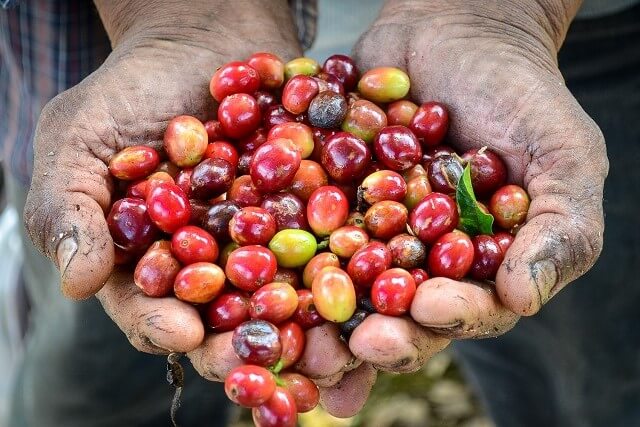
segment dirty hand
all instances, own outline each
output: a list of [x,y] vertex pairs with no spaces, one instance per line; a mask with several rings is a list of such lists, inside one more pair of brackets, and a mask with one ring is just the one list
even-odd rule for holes
[[[411,96],[416,102],[441,101],[449,108],[451,120],[449,142],[461,150],[486,146],[498,153],[505,161],[509,170],[509,181],[523,186],[532,198],[526,225],[519,231],[498,272],[495,286],[461,282],[443,278],[433,278],[419,285],[410,314],[417,324],[376,315],[369,317],[353,334],[349,346],[354,355],[376,366],[392,367],[393,357],[401,368],[400,349],[421,342],[415,338],[430,332],[451,339],[497,336],[509,330],[521,316],[533,315],[563,287],[586,272],[595,262],[602,248],[603,234],[602,187],[609,168],[602,133],[565,86],[557,65],[556,55],[580,2],[561,2],[556,0],[491,2],[389,0],[374,25],[363,35],[355,49],[355,57],[361,69],[392,65],[408,71],[412,83]],[[374,340],[400,321],[405,330],[394,329],[393,339]]]

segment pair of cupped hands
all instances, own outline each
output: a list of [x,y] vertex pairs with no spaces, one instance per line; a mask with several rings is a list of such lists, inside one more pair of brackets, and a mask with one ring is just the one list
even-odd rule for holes
[[[509,181],[522,185],[532,198],[526,225],[519,231],[498,272],[495,286],[435,278],[420,284],[408,317],[369,316],[353,333],[348,344],[339,340],[336,325],[328,324],[307,331],[307,348],[297,367],[321,386],[321,402],[332,415],[353,416],[363,405],[379,371],[413,372],[453,340],[499,336],[513,327],[521,316],[533,315],[566,284],[590,269],[601,251],[603,229],[602,192],[608,166],[602,133],[566,88],[555,57],[567,29],[557,20],[540,11],[509,11],[505,2],[500,13],[449,6],[437,9],[435,2],[390,1],[353,51],[361,71],[378,66],[394,66],[406,70],[412,79],[411,96],[416,102],[436,100],[445,103],[451,112],[450,142],[461,150],[486,146],[503,156],[509,170]],[[140,24],[121,28],[104,21],[115,49],[100,68],[76,86],[54,98],[42,111],[35,138],[35,169],[25,212],[25,224],[34,243],[59,267],[63,293],[74,300],[96,296],[136,349],[151,353],[185,352],[198,372],[207,379],[221,381],[229,370],[240,363],[231,347],[231,333],[208,334],[196,308],[175,298],[148,298],[133,284],[132,273],[113,268],[114,252],[105,217],[112,200],[114,184],[106,168],[110,158],[126,146],[144,144],[161,148],[164,129],[171,118],[184,113],[207,119],[216,108],[207,85],[216,67],[259,51],[275,52],[285,61],[302,55],[290,17],[268,7],[251,18],[229,6],[219,8],[209,25],[191,25],[186,19],[172,19],[165,25]]]

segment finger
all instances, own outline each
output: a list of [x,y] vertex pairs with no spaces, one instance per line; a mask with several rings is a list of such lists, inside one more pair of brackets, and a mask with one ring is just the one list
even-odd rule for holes
[[379,314],[371,314],[353,332],[349,342],[349,347],[354,355],[359,359],[372,364],[377,368],[381,370],[396,372],[413,372],[419,369],[431,356],[445,348],[449,343],[448,339],[434,334],[407,318],[386,316]]
[[[515,240],[508,251],[496,277],[496,289],[501,300],[509,309],[521,315],[534,315],[547,301],[568,283],[585,273],[594,264],[602,249],[604,221],[602,203],[604,180],[608,171],[608,166],[603,137],[598,128],[574,101],[560,103],[553,121],[547,125],[544,135],[555,139],[537,138],[528,147],[533,156],[528,163],[525,178],[525,185],[532,200],[525,225],[518,233]],[[543,147],[558,147],[551,150]]]
[[518,320],[518,316],[502,305],[492,285],[461,282],[441,277],[427,280],[418,286],[411,308],[411,316],[415,321],[442,336],[453,339],[490,337],[499,335],[511,329]]
[[337,373],[332,375],[324,378],[315,379],[313,380],[315,384],[319,387],[329,387],[333,386],[339,382],[343,377],[344,376],[344,372],[339,372]]
[[192,364],[198,373],[205,378],[212,381],[223,381],[232,369],[243,364],[243,363],[236,355],[233,349],[232,342],[233,331],[217,334],[211,334],[206,337],[202,345],[187,354]]
[[326,388],[320,386],[320,402],[327,412],[336,417],[347,418],[356,415],[362,408],[366,402],[372,388],[375,383],[377,374],[376,370],[371,364],[363,363],[360,367],[345,374],[334,386]]
[[204,338],[204,327],[198,312],[196,308],[173,297],[163,298],[150,298],[143,294],[133,282],[131,274],[116,270],[101,290],[96,295],[107,313],[125,334],[134,347],[141,351],[156,354],[165,354],[171,352],[188,352],[200,345]]
[[303,353],[296,365],[296,369],[310,378],[315,379],[325,378],[334,375],[350,365],[352,355],[347,346],[339,337],[339,330],[336,324],[329,323],[322,324],[324,325],[309,329],[306,333],[306,345]]
[[[106,281],[113,267],[114,254],[113,245],[105,219],[105,213],[110,204],[112,184],[106,165],[94,155],[81,140],[79,135],[66,135],[62,125],[68,118],[59,112],[55,102],[43,110],[34,143],[36,149],[33,178],[24,213],[26,228],[36,247],[53,261],[60,271],[62,291],[66,296],[76,299],[86,298],[94,294]],[[76,143],[66,143],[59,140],[70,137],[79,138]],[[43,129],[47,129],[45,136]]]

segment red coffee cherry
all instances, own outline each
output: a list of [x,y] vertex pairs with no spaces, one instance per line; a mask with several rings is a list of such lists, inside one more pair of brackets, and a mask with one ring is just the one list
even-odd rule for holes
[[242,406],[250,408],[259,406],[271,398],[276,388],[276,383],[273,374],[263,367],[252,365],[242,365],[234,368],[227,376],[224,383],[225,392],[230,400]]
[[469,271],[472,265],[474,256],[474,250],[472,242],[468,235],[460,231],[457,230],[447,233],[442,236],[435,242],[430,251],[428,257],[428,265],[431,276],[436,277],[436,276],[447,277],[456,280],[462,279]]
[[260,77],[259,72],[244,62],[238,61],[234,61],[226,64],[218,69],[214,74],[210,82],[210,93],[216,101],[220,102],[227,96],[240,93],[251,94],[258,90],[260,83]]
[[416,284],[412,275],[404,269],[398,268],[392,268],[380,274],[375,280],[371,289],[371,300],[377,312],[385,315],[396,316],[400,316],[409,311],[412,301],[416,291]]

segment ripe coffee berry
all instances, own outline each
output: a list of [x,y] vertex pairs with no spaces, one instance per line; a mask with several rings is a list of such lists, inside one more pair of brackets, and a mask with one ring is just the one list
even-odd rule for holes
[[152,245],[137,263],[134,273],[134,282],[147,296],[156,297],[164,297],[168,295],[172,292],[176,276],[181,268],[180,264],[171,251],[171,244],[167,241],[158,241]]
[[401,171],[408,169],[419,163],[422,157],[422,150],[418,140],[412,132],[407,128],[403,126],[387,126],[381,130],[376,136],[374,140],[374,147],[377,158],[387,167],[392,170]]
[[307,203],[307,219],[311,228],[316,235],[321,237],[329,235],[344,224],[349,214],[349,204],[346,195],[338,188],[334,186],[324,186],[318,188],[311,194]]
[[286,283],[274,282],[260,287],[251,297],[249,304],[249,314],[251,318],[265,320],[277,325],[292,316],[297,307],[298,301],[298,296],[294,288]]
[[287,321],[279,326],[280,334],[280,338],[282,345],[282,352],[280,361],[285,369],[295,364],[301,358],[305,345],[305,336],[304,331],[300,325],[293,321]]
[[147,206],[144,201],[133,198],[127,198],[118,200],[114,203],[107,217],[107,224],[111,235],[116,245],[125,251],[132,252],[137,252],[144,251],[155,239],[158,234],[158,230],[154,224],[148,212]]
[[128,147],[113,156],[109,164],[109,172],[115,177],[122,180],[133,180],[142,178],[148,175],[154,171],[158,165],[160,160],[156,151],[152,148],[141,146],[136,146],[132,147]]
[[233,138],[239,138],[244,137],[250,134],[258,128],[261,122],[261,113],[257,101],[251,96],[244,93],[238,93],[224,97],[218,108],[218,116],[223,132],[227,135]]
[[198,262],[215,262],[218,256],[219,251],[218,246],[214,238],[204,230],[198,227],[192,226],[186,226],[177,230],[172,238],[171,245],[171,250],[175,256],[179,260],[184,264],[190,264]]
[[289,229],[308,229],[308,224],[306,218],[306,208],[304,202],[292,193],[277,193],[265,196],[261,203],[261,207],[270,213],[275,220],[278,231]]
[[167,233],[172,233],[181,227],[188,224],[191,216],[191,206],[185,194],[177,185],[167,182],[160,182],[151,189],[147,196],[146,201],[149,216],[158,228]]
[[441,143],[448,129],[449,123],[449,119],[447,110],[442,104],[435,102],[428,102],[419,106],[408,126],[418,138],[422,140],[425,146],[435,146]]
[[416,236],[425,243],[432,243],[442,235],[451,231],[457,226],[459,218],[458,210],[455,201],[450,197],[441,193],[430,193],[414,207],[408,219],[409,225]]
[[272,215],[267,210],[257,207],[246,207],[236,212],[229,223],[229,232],[230,236],[234,241],[242,246],[249,245],[266,245],[276,233],[276,222]]
[[296,427],[297,411],[295,401],[290,392],[283,388],[277,387],[275,391],[269,400],[263,404],[257,407],[252,409],[253,421],[257,427]]
[[284,64],[280,58],[270,53],[262,52],[252,54],[247,60],[247,64],[258,72],[260,79],[260,85],[262,88],[271,89],[279,88],[284,82]]
[[296,407],[298,413],[303,413],[308,412],[315,408],[318,405],[320,397],[318,387],[308,378],[300,374],[287,372],[280,375],[280,378],[283,383],[283,387],[290,392],[294,399]]
[[272,282],[277,270],[277,261],[275,256],[269,249],[256,245],[251,245],[238,248],[229,254],[225,267],[225,271],[227,278],[233,285],[242,290],[249,291],[254,291],[267,283]]
[[489,203],[489,210],[493,215],[497,224],[504,229],[510,229],[521,224],[525,221],[529,206],[530,201],[526,192],[520,187],[516,185],[507,185],[498,189],[493,195]]
[[376,311],[382,314],[394,316],[401,316],[409,310],[416,291],[416,284],[412,275],[404,269],[398,268],[393,268],[384,272],[377,277],[374,282],[371,289],[371,299]]
[[[312,410],[319,402],[319,391],[312,381],[295,371],[308,337],[317,337],[317,327],[327,321],[337,323],[344,341],[372,313],[395,316],[408,316],[417,286],[430,278],[472,279],[492,282],[514,237],[526,218],[530,200],[523,188],[507,184],[507,165],[486,146],[460,154],[444,143],[450,118],[444,105],[433,101],[418,106],[406,98],[411,84],[405,71],[387,66],[366,71],[361,77],[352,58],[337,54],[327,59],[322,68],[311,58],[297,58],[285,64],[275,55],[259,51],[246,59],[222,65],[211,79],[210,90],[219,110],[193,112],[202,117],[217,113],[217,119],[201,122],[192,116],[179,116],[170,121],[165,132],[163,153],[144,146],[131,147],[113,155],[108,169],[116,180],[114,194],[125,197],[115,201],[106,219],[114,244],[115,262],[124,269],[135,266],[133,280],[147,297],[178,298],[195,306],[213,334],[231,331],[231,347],[245,365],[230,371],[224,387],[231,401],[252,408],[256,426],[295,426],[297,413]],[[159,163],[166,152],[169,160]]]
[[276,192],[284,189],[291,184],[301,162],[301,152],[291,140],[283,138],[278,138],[269,141],[256,149],[250,164],[250,173],[253,183],[258,190],[266,193],[271,192]]
[[455,195],[456,189],[464,170],[460,157],[455,154],[449,154],[443,153],[432,160],[427,167],[428,177],[433,191],[451,195]]
[[249,299],[241,293],[236,291],[232,291],[221,295],[208,305],[205,314],[207,324],[217,332],[221,332],[232,331],[242,322],[249,320]]
[[474,256],[474,248],[471,240],[468,235],[460,231],[456,230],[442,236],[435,242],[428,255],[428,266],[432,277],[435,276],[447,277],[456,280],[462,279],[469,271],[472,265]]
[[216,101],[220,102],[229,95],[240,93],[254,93],[260,87],[260,76],[258,72],[247,63],[239,61],[235,61],[227,64],[217,70],[212,77],[210,84],[210,90],[211,94]]
[[477,280],[485,280],[494,278],[500,265],[502,262],[504,256],[501,247],[491,236],[483,235],[474,236],[472,240],[474,251],[473,263],[469,272],[471,277]]
[[188,116],[178,116],[170,121],[164,134],[164,148],[168,155],[171,162],[180,167],[186,167],[193,166],[201,160],[206,150],[208,139],[207,131],[202,123],[194,117]]
[[392,256],[391,252],[383,242],[374,241],[365,245],[357,251],[351,258],[347,266],[347,272],[355,284],[360,287],[371,286],[376,277],[391,267],[392,261]]
[[272,324],[266,321],[257,319],[244,322],[237,326],[234,330],[232,338],[232,343],[234,351],[238,357],[246,363],[251,364],[268,367],[276,363],[280,357],[282,352],[282,346],[279,335],[279,330]]
[[355,87],[358,81],[359,75],[359,71],[353,59],[345,55],[333,55],[326,59],[325,63],[323,65],[322,70],[325,72],[335,76],[341,83],[344,87],[345,91],[352,91]]
[[234,368],[227,376],[224,383],[225,392],[231,401],[245,407],[256,407],[264,403],[275,393],[276,383],[272,373],[263,367],[252,365],[244,365]]
[[505,184],[507,176],[507,170],[505,165],[501,158],[491,151],[487,149],[474,149],[468,151],[463,154],[462,159],[470,165],[472,185],[476,196],[480,198],[485,198],[489,196],[499,188]]
[[233,201],[228,200],[224,200],[212,203],[205,215],[203,217],[201,222],[203,228],[213,235],[217,242],[223,242],[229,239],[229,224],[232,218],[241,208],[238,204]]
[[214,299],[222,290],[224,286],[225,276],[223,270],[218,266],[214,264],[205,262],[197,262],[184,267],[176,276],[174,284],[174,292],[177,298],[187,302],[196,303],[206,303]]
[[362,140],[347,132],[340,132],[326,139],[321,152],[321,164],[330,176],[338,183],[347,183],[362,176],[369,164],[371,155],[366,143]]
[[216,141],[208,144],[207,148],[204,154],[204,157],[213,159],[218,158],[226,161],[230,163],[234,168],[237,167],[239,156],[237,151],[235,147],[228,142],[222,141]]
[[500,250],[501,248],[503,254],[507,254],[506,253],[508,249],[511,245],[514,239],[513,235],[509,233],[505,232],[497,232],[492,236],[493,238],[500,247]]
[[291,319],[304,329],[309,329],[323,324],[326,321],[320,316],[313,303],[313,293],[308,289],[298,289],[296,292],[298,296],[298,305]]
[[313,78],[302,75],[296,75],[289,80],[283,88],[282,99],[282,104],[286,110],[295,115],[305,112],[308,108],[313,98],[318,94],[319,90],[318,84]]

